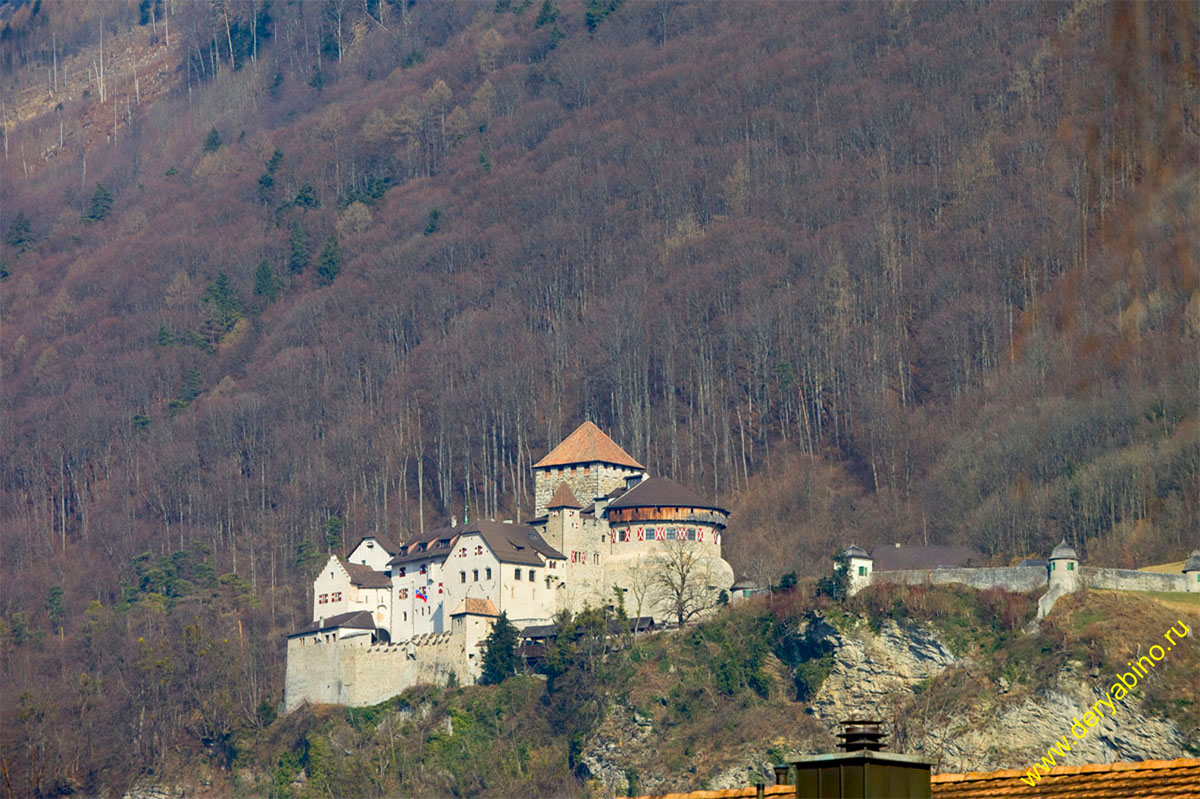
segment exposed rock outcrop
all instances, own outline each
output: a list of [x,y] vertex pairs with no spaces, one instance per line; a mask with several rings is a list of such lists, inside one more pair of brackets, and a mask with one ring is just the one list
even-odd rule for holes
[[896,704],[897,700],[911,696],[915,686],[958,662],[953,653],[929,630],[916,626],[901,626],[887,619],[877,635],[864,627],[843,635],[826,622],[821,622],[819,632],[833,648],[834,667],[815,696],[812,705],[814,715],[828,722],[832,730],[840,720],[865,717],[878,718],[883,710]]

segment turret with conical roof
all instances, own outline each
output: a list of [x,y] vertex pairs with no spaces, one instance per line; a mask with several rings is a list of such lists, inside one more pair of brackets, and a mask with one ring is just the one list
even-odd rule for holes
[[533,466],[535,478],[535,516],[540,517],[547,512],[552,496],[560,484],[565,482],[579,502],[586,506],[596,499],[607,495],[615,489],[625,485],[627,478],[643,474],[645,468],[592,422],[586,421]]

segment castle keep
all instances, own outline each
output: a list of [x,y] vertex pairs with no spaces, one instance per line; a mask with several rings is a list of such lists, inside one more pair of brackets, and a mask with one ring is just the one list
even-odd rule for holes
[[378,534],[363,537],[347,558],[332,555],[313,583],[313,622],[288,636],[285,710],[292,710],[304,702],[361,705],[376,704],[418,683],[475,682],[480,675],[484,640],[501,611],[519,628],[548,624],[558,611],[608,606],[615,601],[614,586],[623,592],[629,612],[663,621],[678,617],[679,603],[664,595],[654,576],[669,562],[686,562],[693,607],[711,602],[734,583],[732,568],[720,556],[728,512],[668,478],[649,477],[644,468],[593,423],[585,422],[535,465],[535,517],[525,525],[485,520],[433,529],[399,545]]

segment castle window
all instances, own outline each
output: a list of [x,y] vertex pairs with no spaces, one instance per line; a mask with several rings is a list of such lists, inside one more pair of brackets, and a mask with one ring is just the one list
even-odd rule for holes
[[666,540],[676,540],[676,527],[667,527],[666,530]]
[[867,576],[867,570],[865,566],[858,566],[858,576]]
[[490,581],[492,578],[492,569],[489,567],[485,569],[486,579]]
[[598,565],[600,561],[600,556],[599,552],[595,552],[594,554],[593,552],[593,559],[594,564]]
[[479,570],[474,568],[473,573],[473,581],[478,583],[479,579]]
[[1073,571],[1074,569],[1074,565],[1076,565],[1072,562],[1068,562],[1067,565],[1067,570],[1069,571]]
[[514,570],[514,579],[518,581],[521,579],[521,569],[517,568],[515,569]]
[[464,571],[460,571],[460,583],[465,584],[466,580],[466,572]]
[[556,569],[556,561],[552,560],[549,563],[549,568],[552,569]]
[[400,567],[399,569],[398,576],[401,577],[405,577],[406,575],[406,568],[404,567]]
[[619,531],[618,538],[619,542],[624,542],[628,541],[628,531],[623,529]]
[[328,593],[324,593],[319,595],[318,604],[326,604],[328,601]]
[[530,569],[528,573],[528,579],[531,583],[535,580],[536,574],[535,570]]
[[331,602],[340,602],[342,596],[341,592],[333,592]]
[[687,540],[692,541],[696,540],[696,528],[688,528],[687,535]]
[[428,565],[422,564],[419,569],[419,573],[423,575],[427,573],[427,566]]

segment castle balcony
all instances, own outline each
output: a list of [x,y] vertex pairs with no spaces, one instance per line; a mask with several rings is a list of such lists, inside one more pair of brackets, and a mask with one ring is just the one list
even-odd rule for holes
[[612,524],[651,522],[697,523],[714,525],[721,528],[726,527],[728,515],[722,512],[709,509],[682,507],[649,507],[615,508],[608,509],[608,520]]

